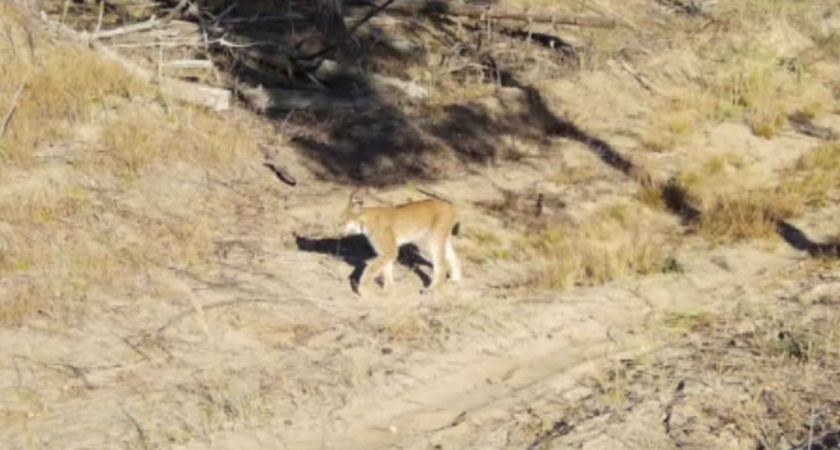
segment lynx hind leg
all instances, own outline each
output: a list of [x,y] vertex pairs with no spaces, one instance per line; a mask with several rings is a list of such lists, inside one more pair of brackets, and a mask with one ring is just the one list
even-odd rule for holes
[[462,276],[460,262],[452,244],[452,237],[448,236],[446,241],[445,248],[445,258],[449,271],[449,279],[454,282],[460,281]]
[[445,240],[435,237],[429,239],[429,248],[428,250],[432,260],[433,272],[430,284],[422,291],[427,292],[433,290],[442,282],[446,275],[445,264]]

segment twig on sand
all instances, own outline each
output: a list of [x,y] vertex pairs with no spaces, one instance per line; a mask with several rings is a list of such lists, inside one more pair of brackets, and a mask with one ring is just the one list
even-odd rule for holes
[[142,449],[149,449],[149,444],[148,437],[146,433],[143,428],[134,416],[133,416],[127,411],[123,405],[120,405],[120,409],[132,424],[137,432],[140,443]]
[[12,99],[12,103],[9,109],[3,119],[2,123],[0,123],[0,141],[4,136],[6,131],[9,123],[18,105],[20,97],[24,88],[26,84],[26,80],[23,80],[19,85]]
[[[299,298],[272,299],[266,298],[244,298],[222,301],[201,307],[202,312],[209,310],[250,303],[275,304],[281,304],[285,302],[299,301],[303,301],[320,306],[320,302],[310,298],[297,297]],[[157,329],[154,336],[158,337],[171,327],[175,325],[185,318],[197,312],[196,307],[185,311],[175,316]]]

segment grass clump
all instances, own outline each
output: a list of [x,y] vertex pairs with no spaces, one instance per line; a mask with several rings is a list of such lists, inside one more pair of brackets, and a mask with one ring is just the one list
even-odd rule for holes
[[840,187],[840,143],[834,142],[819,147],[802,156],[793,167],[783,173],[781,185],[783,189],[802,198],[803,203],[808,206],[820,207],[825,205],[832,190]]
[[475,246],[466,252],[467,259],[478,264],[484,264],[489,262],[509,259],[512,255],[502,237],[490,230],[479,228],[470,228],[466,235]]
[[688,109],[672,111],[657,115],[650,131],[645,136],[642,145],[648,150],[657,153],[665,153],[674,149],[683,143],[691,133],[695,131],[697,119],[696,115]]
[[670,255],[661,241],[656,239],[646,223],[637,213],[630,212],[630,207],[605,207],[582,225],[550,225],[543,232],[525,240],[524,246],[537,257],[541,264],[537,282],[542,287],[552,289],[558,288],[563,289],[578,285],[594,286],[632,275],[642,275],[662,272]]
[[[103,61],[94,52],[63,45],[53,48],[39,59],[36,67],[29,67],[14,57],[2,63],[5,67],[1,72],[20,70],[26,73],[20,81],[8,79],[0,82],[0,92],[15,92],[22,82],[23,88],[14,115],[9,123],[6,137],[0,144],[0,157],[13,163],[26,165],[32,164],[35,153],[42,144],[66,136],[79,124],[91,122],[96,116],[95,111],[109,108],[108,102],[113,98],[126,98],[142,90],[141,86],[117,64]],[[0,49],[0,54],[9,53]]]
[[779,221],[795,217],[803,213],[806,207],[825,205],[831,192],[840,186],[840,143],[831,143],[820,146],[801,157],[794,166],[782,172],[781,181],[776,187],[724,194],[702,196],[711,184],[719,181],[719,177],[727,163],[720,158],[709,159],[699,171],[681,173],[677,182],[691,200],[701,206],[701,215],[696,226],[699,232],[709,241],[721,244],[766,237],[775,234]]
[[180,160],[210,168],[219,166],[237,155],[257,152],[257,144],[244,128],[226,123],[224,119],[204,110],[182,106],[162,110],[146,109],[138,111],[126,111],[109,121],[101,136],[100,143],[104,157],[97,162],[98,166],[106,165],[112,172],[136,176],[141,169],[151,164]]
[[731,243],[743,240],[767,237],[775,233],[778,221],[788,219],[801,213],[803,206],[799,197],[776,190],[768,191],[752,191],[736,196],[722,196],[710,201],[708,206],[704,210],[697,226],[699,231],[707,240],[717,243]]

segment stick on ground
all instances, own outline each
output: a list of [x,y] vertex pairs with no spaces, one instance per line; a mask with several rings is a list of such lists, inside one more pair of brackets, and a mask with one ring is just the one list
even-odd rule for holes
[[0,123],[0,141],[4,136],[6,131],[9,123],[16,109],[19,102],[20,97],[26,84],[26,79],[20,83],[12,99],[12,103],[8,111],[4,117],[2,123]]

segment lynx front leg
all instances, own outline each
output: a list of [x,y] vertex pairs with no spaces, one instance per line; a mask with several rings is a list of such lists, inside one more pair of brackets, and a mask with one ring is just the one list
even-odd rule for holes
[[386,264],[382,270],[383,278],[383,289],[388,290],[393,286],[394,282],[394,262],[393,260]]
[[[385,254],[378,257],[371,261],[364,270],[359,280],[357,287],[357,294],[364,296],[368,284],[382,272],[387,270],[387,267],[391,266],[396,259],[396,254]],[[389,274],[385,274],[386,280]]]
[[398,255],[398,248],[393,238],[389,235],[376,238],[369,237],[370,242],[376,251],[378,256],[370,262],[364,270],[359,280],[357,288],[357,294],[364,296],[367,285],[381,273],[385,276],[384,284],[387,284],[390,280],[387,278],[392,277],[392,266]]

